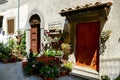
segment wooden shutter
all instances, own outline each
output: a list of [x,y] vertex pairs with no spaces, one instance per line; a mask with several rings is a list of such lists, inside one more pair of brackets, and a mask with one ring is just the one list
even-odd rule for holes
[[14,19],[11,19],[7,21],[8,25],[8,34],[14,33]]

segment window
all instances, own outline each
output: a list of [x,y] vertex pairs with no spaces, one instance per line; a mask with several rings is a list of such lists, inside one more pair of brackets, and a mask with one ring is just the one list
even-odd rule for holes
[[4,4],[5,3],[9,1],[7,0],[0,0],[0,4]]
[[14,19],[11,19],[7,21],[8,27],[8,34],[10,34],[14,33]]
[[0,16],[0,28],[2,28],[3,16]]

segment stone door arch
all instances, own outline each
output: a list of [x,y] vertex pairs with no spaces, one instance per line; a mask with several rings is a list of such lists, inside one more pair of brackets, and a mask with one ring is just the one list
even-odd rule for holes
[[40,44],[41,40],[40,42],[41,39],[40,38],[41,34],[40,29],[40,25],[41,21],[39,15],[35,14],[31,16],[29,21],[31,29],[30,30],[30,46],[34,53],[35,52],[40,52]]

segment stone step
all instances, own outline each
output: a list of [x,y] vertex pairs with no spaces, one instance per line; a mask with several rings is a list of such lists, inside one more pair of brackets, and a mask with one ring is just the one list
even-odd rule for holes
[[79,66],[75,66],[73,69],[73,71],[69,74],[83,78],[83,80],[99,80],[99,73],[96,71],[90,68],[83,67]]

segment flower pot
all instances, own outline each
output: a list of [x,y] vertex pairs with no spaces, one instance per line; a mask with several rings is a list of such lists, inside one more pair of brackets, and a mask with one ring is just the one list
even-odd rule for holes
[[49,78],[46,80],[54,80],[54,78]]
[[55,59],[55,57],[53,56],[45,57],[47,56],[42,56],[38,58],[35,60],[40,61],[44,61],[46,64],[50,61],[54,61]]
[[61,76],[65,76],[66,75],[66,71],[62,71],[64,72],[61,72]]
[[43,78],[43,80],[54,80],[54,78]]
[[29,63],[27,62],[22,62],[22,67],[25,68],[25,66]]
[[8,59],[3,59],[3,61],[2,59],[3,63],[8,63]]
[[11,58],[10,60],[9,58],[9,62],[17,62],[17,58]]

